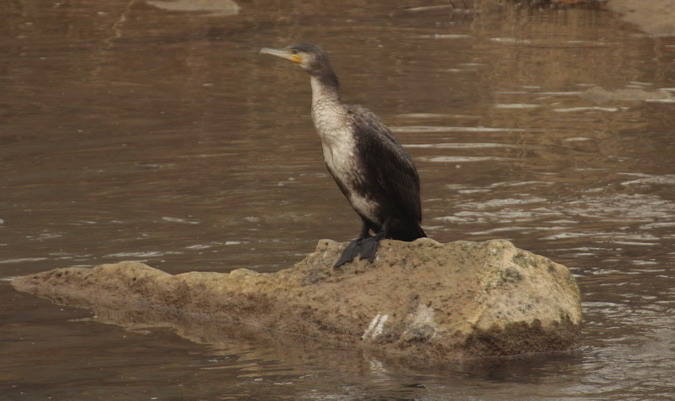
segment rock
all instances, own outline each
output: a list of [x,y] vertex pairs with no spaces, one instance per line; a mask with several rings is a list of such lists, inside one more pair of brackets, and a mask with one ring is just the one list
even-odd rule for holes
[[647,1],[641,0],[611,0],[606,3],[609,8],[619,13],[624,20],[635,25],[644,32],[652,36],[659,37],[668,37],[675,36],[675,9],[672,0],[651,0]]
[[675,97],[669,92],[665,90],[660,90],[648,91],[643,89],[633,88],[619,89],[612,91],[607,90],[601,87],[595,86],[581,93],[579,96],[588,100],[601,104],[610,102],[633,101],[659,102],[670,103],[675,103]]
[[228,274],[195,272],[171,275],[140,263],[124,262],[89,268],[65,268],[17,278],[11,283],[16,289],[49,298],[61,304],[93,308],[97,315],[120,324],[138,323],[172,325],[181,333],[184,325],[230,322],[233,327],[272,329],[274,333],[296,334],[334,343],[382,350],[387,354],[422,358],[431,363],[471,357],[497,356],[570,349],[578,338],[581,321],[580,295],[576,283],[566,267],[523,250],[504,240],[481,242],[460,241],[442,244],[427,238],[410,243],[383,240],[375,262],[357,261],[335,270],[332,265],[345,245],[321,239],[315,251],[291,268],[274,273],[259,273],[245,269],[234,270]]
[[240,14],[240,6],[232,0],[179,0],[167,1],[163,0],[159,1],[155,0],[146,0],[146,4],[164,10],[175,12],[195,12],[204,13],[210,16],[227,16]]

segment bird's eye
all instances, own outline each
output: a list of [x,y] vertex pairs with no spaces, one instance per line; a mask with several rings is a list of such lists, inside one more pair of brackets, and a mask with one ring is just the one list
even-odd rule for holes
[[290,53],[296,55],[294,54],[298,54],[298,51],[295,49],[290,49]]

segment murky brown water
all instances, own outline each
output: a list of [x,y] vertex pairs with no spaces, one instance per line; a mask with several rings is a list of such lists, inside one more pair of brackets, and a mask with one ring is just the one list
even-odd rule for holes
[[[675,104],[662,94],[675,95],[675,38],[651,39],[602,10],[516,11],[485,7],[480,15],[420,1],[394,6],[362,1],[270,2],[241,1],[237,11],[229,1],[211,1],[212,12],[169,10],[162,1],[16,1],[0,3],[0,278],[57,268],[137,259],[172,273],[194,270],[227,271],[240,266],[268,272],[288,266],[313,249],[318,238],[348,239],[358,233],[359,222],[326,172],[309,115],[310,92],[307,76],[292,66],[257,54],[261,46],[282,46],[297,40],[317,42],[327,49],[343,85],[345,102],[364,104],[382,116],[413,155],[421,174],[425,231],[439,241],[509,238],[518,246],[549,257],[572,268],[584,293],[585,335],[578,352],[423,370],[409,368],[367,353],[308,344],[292,347],[223,338],[215,333],[181,333],[185,338],[163,329],[121,328],[92,321],[88,311],[59,307],[12,290],[6,281],[0,283],[0,400],[408,400],[521,400],[525,399],[648,400],[675,398],[675,160]],[[628,91],[648,100],[622,100]],[[199,4],[181,1],[171,6]]]

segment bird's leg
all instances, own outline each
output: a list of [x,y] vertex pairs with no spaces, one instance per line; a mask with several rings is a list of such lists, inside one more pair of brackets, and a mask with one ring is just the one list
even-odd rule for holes
[[385,219],[385,221],[380,231],[376,235],[363,240],[360,245],[359,255],[361,259],[368,259],[372,263],[375,259],[380,240],[388,237],[391,222],[391,218]]
[[371,238],[369,231],[370,226],[365,219],[362,219],[362,228],[359,237],[351,241],[345,249],[336,263],[335,262],[334,268],[338,268],[344,264],[352,261],[356,256],[360,254],[360,249],[362,244],[364,240]]
[[361,231],[358,238],[356,240],[360,241],[367,238],[370,238],[370,224],[364,219],[362,219],[362,226]]

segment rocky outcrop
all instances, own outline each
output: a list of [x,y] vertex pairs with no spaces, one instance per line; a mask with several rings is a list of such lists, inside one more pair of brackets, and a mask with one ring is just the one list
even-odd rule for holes
[[171,275],[140,263],[124,262],[90,268],[67,268],[16,278],[12,283],[16,289],[49,298],[61,304],[93,308],[97,315],[120,324],[137,323],[173,325],[180,334],[182,325],[223,323],[268,335],[295,334],[334,343],[384,350],[387,354],[411,356],[433,362],[470,357],[496,356],[570,349],[578,338],[581,319],[580,295],[576,284],[568,269],[545,258],[516,248],[509,241],[499,240],[478,243],[462,241],[443,244],[426,238],[414,242],[382,241],[376,262],[357,261],[336,270],[331,267],[345,244],[321,239],[315,251],[291,268],[274,273],[259,273],[245,269],[234,270],[228,274],[196,272]]

